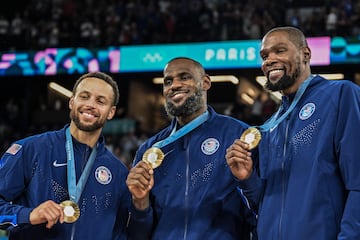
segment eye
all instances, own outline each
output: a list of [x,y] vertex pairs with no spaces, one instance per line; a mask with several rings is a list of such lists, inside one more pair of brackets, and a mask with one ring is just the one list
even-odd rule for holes
[[186,81],[192,79],[192,75],[188,74],[185,74],[180,77],[180,78],[182,81]]
[[165,78],[163,84],[166,86],[168,86],[172,84],[173,80],[170,78]]
[[88,94],[82,93],[84,94],[80,94],[79,97],[81,99],[87,99],[88,98]]
[[109,102],[108,99],[102,96],[98,96],[97,98],[96,96],[96,102],[100,105],[105,105]]
[[279,48],[277,51],[277,53],[282,53],[286,52],[287,49],[283,48]]

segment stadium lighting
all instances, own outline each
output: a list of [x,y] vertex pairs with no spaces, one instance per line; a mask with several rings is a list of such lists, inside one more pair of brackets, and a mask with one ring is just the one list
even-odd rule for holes
[[[214,76],[210,76],[211,82],[230,82],[236,85],[239,83],[239,79],[233,75],[212,75]],[[158,78],[153,78],[153,83],[156,84],[163,84],[163,78],[161,77],[156,77]]]
[[49,88],[53,90],[57,93],[66,97],[70,98],[72,94],[72,92],[64,87],[54,82],[50,82],[49,84]]
[[[333,74],[318,74],[321,76],[329,80],[339,80],[344,79],[344,74],[340,73],[337,73]],[[260,85],[264,87],[264,86],[266,82],[267,81],[265,76],[258,76],[257,75],[256,80]],[[282,95],[281,96],[280,92],[270,92],[276,99],[280,100]]]

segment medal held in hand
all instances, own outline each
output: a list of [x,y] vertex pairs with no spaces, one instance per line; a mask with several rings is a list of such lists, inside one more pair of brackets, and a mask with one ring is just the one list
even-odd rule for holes
[[249,144],[249,149],[252,149],[256,147],[259,143],[261,139],[261,135],[260,131],[256,128],[255,127],[251,127],[244,131],[240,138],[240,139],[248,144]]
[[147,149],[144,154],[142,158],[143,161],[148,163],[149,164],[150,164],[153,169],[159,166],[162,162],[164,158],[164,154],[161,150],[161,149],[156,147],[152,147],[148,149]]
[[59,204],[63,207],[64,217],[64,222],[69,223],[73,223],[78,220],[78,219],[80,216],[80,210],[77,204],[74,202],[70,200],[67,200],[62,202]]

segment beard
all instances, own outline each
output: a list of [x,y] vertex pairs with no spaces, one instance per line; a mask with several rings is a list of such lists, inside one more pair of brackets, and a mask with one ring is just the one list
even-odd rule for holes
[[75,110],[71,110],[70,113],[70,119],[74,122],[78,129],[79,129],[86,132],[92,132],[102,128],[104,126],[105,122],[102,122],[96,121],[94,124],[88,125],[83,124],[78,116],[75,112]]
[[191,115],[200,109],[204,106],[203,94],[201,90],[196,91],[194,94],[187,98],[183,104],[179,106],[175,106],[173,103],[168,100],[166,100],[165,109],[168,115],[173,117],[184,116],[189,116]]
[[265,85],[265,88],[271,91],[280,91],[288,88],[292,86],[293,85],[300,74],[300,62],[298,61],[297,60],[296,67],[294,74],[291,75],[287,75],[287,71],[286,67],[284,70],[285,74],[282,76],[280,80],[275,83],[271,83],[271,82],[267,76],[267,81]]

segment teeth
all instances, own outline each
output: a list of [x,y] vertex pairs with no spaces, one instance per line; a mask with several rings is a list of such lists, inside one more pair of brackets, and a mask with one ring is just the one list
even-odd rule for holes
[[272,70],[268,73],[272,74],[270,73],[278,73],[282,71],[283,70]]
[[268,76],[271,77],[275,76],[275,77],[281,74],[282,74],[283,71],[278,69],[273,70],[269,71],[269,72]]
[[176,92],[172,94],[172,97],[176,97],[176,96],[184,94],[184,92]]
[[88,113],[84,113],[84,115],[90,116],[94,116],[93,115]]

